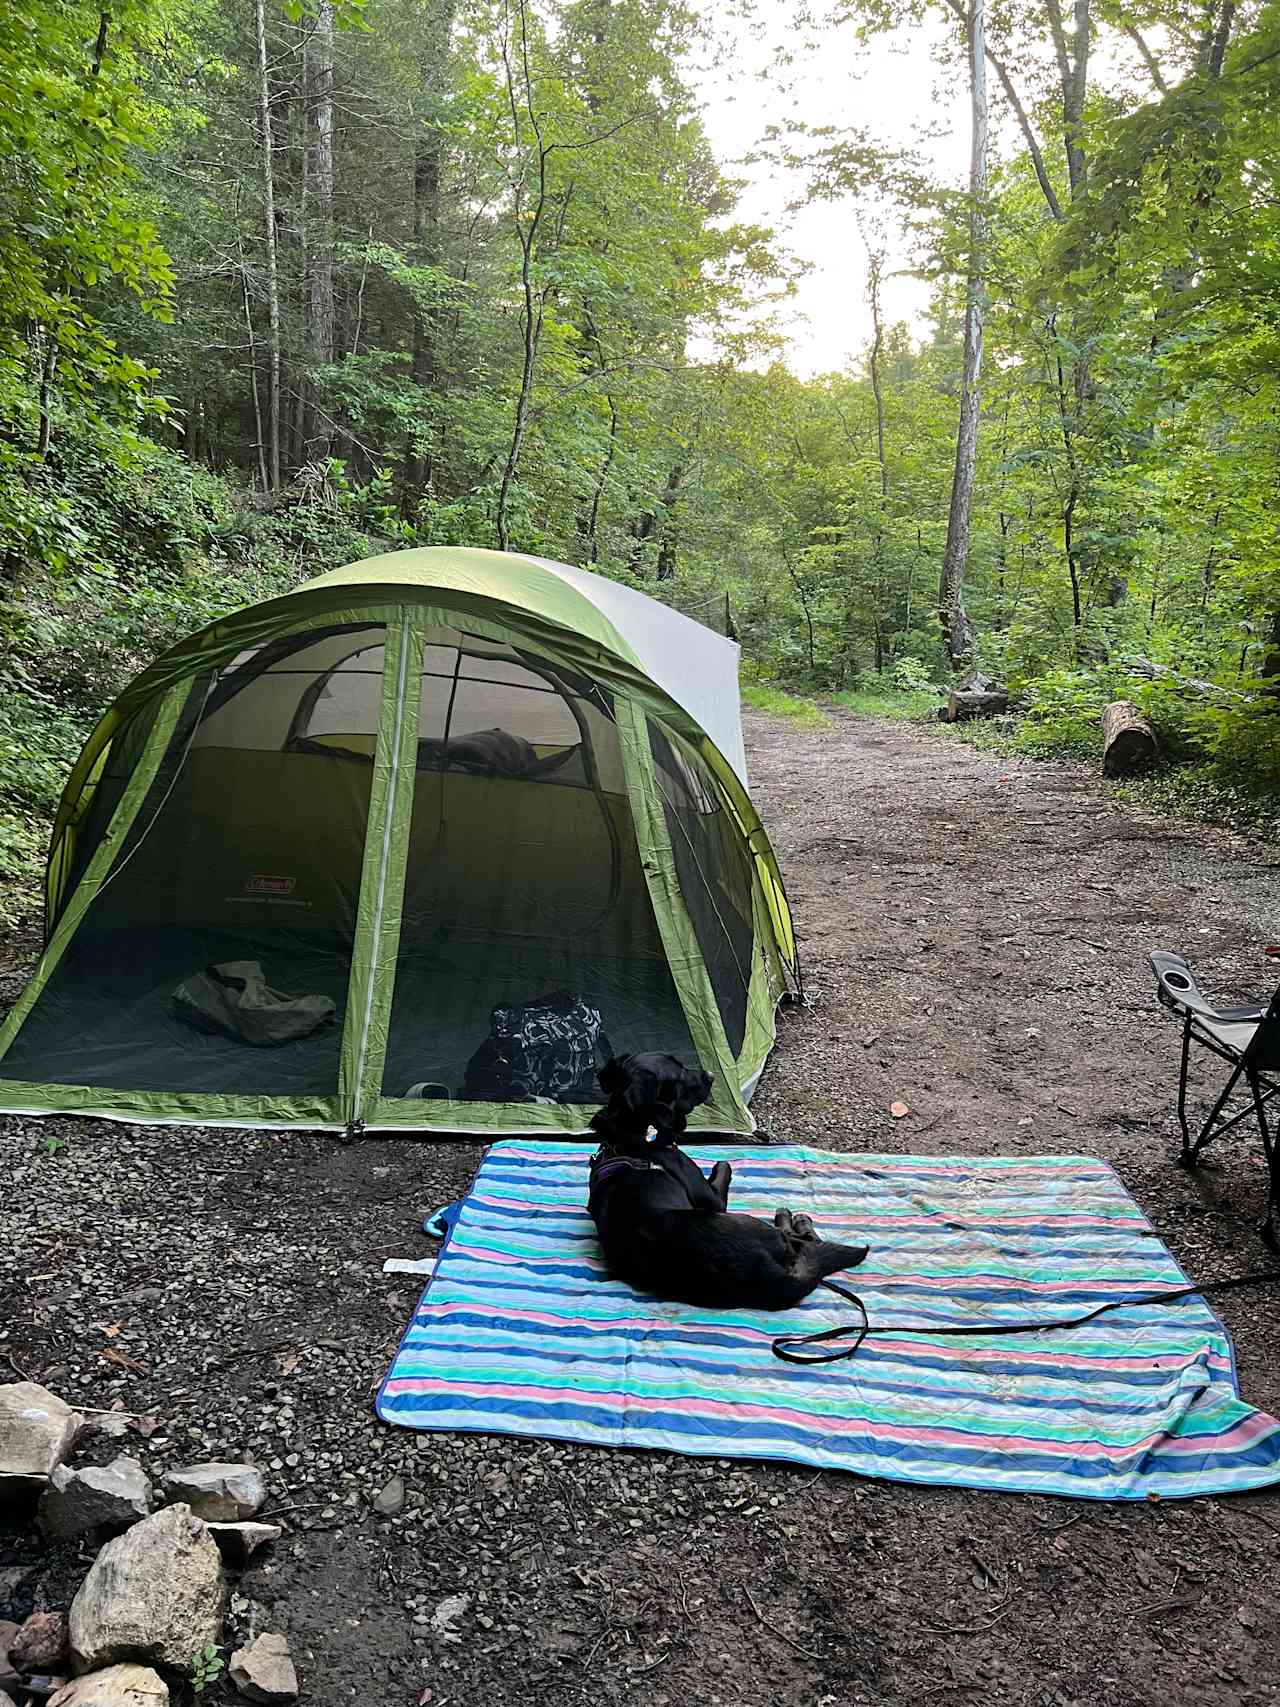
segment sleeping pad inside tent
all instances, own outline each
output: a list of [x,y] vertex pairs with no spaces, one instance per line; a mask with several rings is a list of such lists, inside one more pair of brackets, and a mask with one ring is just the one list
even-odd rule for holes
[[491,551],[438,548],[390,554],[324,576],[285,596],[227,617],[177,646],[129,685],[92,735],[71,775],[55,824],[48,873],[46,950],[0,1033],[0,1107],[13,1112],[81,1111],[137,1121],[501,1132],[581,1132],[599,1102],[594,1070],[607,1053],[669,1051],[711,1073],[715,1090],[690,1124],[704,1130],[751,1131],[747,1102],[773,1040],[775,1004],[795,978],[795,941],[776,863],[746,792],[734,644],[639,593],[563,564]]

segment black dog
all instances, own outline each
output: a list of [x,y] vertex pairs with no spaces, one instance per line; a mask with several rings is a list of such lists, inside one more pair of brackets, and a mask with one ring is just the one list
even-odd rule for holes
[[[707,1100],[712,1082],[706,1074],[688,1072],[675,1057],[646,1055],[610,1060],[599,1077],[611,1100],[590,1122],[603,1141],[591,1164],[589,1206],[610,1272],[639,1289],[669,1299],[706,1307],[785,1309],[800,1301],[829,1275],[864,1261],[868,1249],[823,1242],[809,1217],[778,1208],[773,1223],[726,1209],[732,1174],[727,1160],[716,1163],[708,1179],[675,1143],[692,1109]],[[645,1143],[649,1125],[657,1128],[658,1141]]]
[[672,1145],[686,1129],[689,1112],[707,1101],[714,1083],[708,1073],[686,1069],[677,1058],[668,1054],[649,1053],[622,1056],[608,1060],[598,1073],[598,1082],[610,1101],[592,1120],[592,1126],[616,1146],[627,1145],[633,1153],[642,1153],[649,1128],[654,1128],[658,1145]]

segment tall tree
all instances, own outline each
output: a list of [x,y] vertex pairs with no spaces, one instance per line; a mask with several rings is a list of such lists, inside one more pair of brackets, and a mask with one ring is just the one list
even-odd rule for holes
[[971,109],[971,150],[969,184],[969,247],[965,310],[964,348],[954,473],[939,588],[939,615],[952,668],[958,668],[973,656],[974,631],[965,607],[964,584],[970,544],[973,492],[977,457],[980,398],[979,393],[985,319],[988,158],[988,112],[986,82],[985,0],[969,0],[968,37]]
[[[334,151],[334,73],[335,27],[334,0],[316,0],[314,32],[308,46],[310,141],[310,166],[305,178],[309,203],[305,216],[310,304],[308,352],[313,372],[331,367],[335,356],[334,245],[335,160]],[[328,456],[332,435],[328,417],[320,413],[311,444],[301,448],[322,457]]]
[[281,412],[282,376],[281,325],[275,197],[276,192],[270,68],[267,49],[266,0],[254,0],[257,55],[258,93],[269,331],[268,353],[269,369],[268,393],[267,456],[270,489],[279,490],[281,477]]

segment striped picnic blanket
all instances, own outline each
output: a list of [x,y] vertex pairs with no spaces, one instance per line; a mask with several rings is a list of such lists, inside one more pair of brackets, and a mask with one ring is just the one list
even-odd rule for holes
[[1114,1499],[1211,1494],[1280,1482],[1280,1423],[1239,1400],[1230,1339],[1204,1300],[1118,1310],[1081,1329],[1005,1338],[930,1338],[929,1325],[1076,1315],[1105,1300],[1186,1280],[1110,1167],[1087,1157],[986,1158],[832,1154],[800,1146],[690,1148],[703,1167],[724,1156],[734,1165],[731,1207],[770,1216],[779,1203],[810,1213],[823,1235],[872,1246],[867,1263],[843,1278],[864,1299],[872,1321],[920,1326],[867,1340],[853,1361],[805,1369],[775,1359],[769,1342],[782,1331],[808,1332],[851,1320],[852,1306],[821,1290],[791,1312],[712,1311],[654,1300],[608,1278],[586,1208],[588,1150],[574,1143],[502,1141],[488,1150],[377,1399],[382,1419],[415,1429],[482,1431],[715,1456],[785,1460],[911,1482]]

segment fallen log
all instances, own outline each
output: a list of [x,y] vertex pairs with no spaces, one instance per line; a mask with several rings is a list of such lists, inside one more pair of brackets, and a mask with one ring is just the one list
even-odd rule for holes
[[1144,769],[1154,762],[1159,752],[1156,734],[1150,722],[1131,701],[1117,701],[1107,706],[1101,717],[1104,740],[1102,774],[1106,777],[1119,777],[1132,775]]
[[964,689],[952,692],[940,715],[948,722],[957,722],[974,718],[1001,714],[1008,710],[1008,694],[1002,689],[977,690]]

